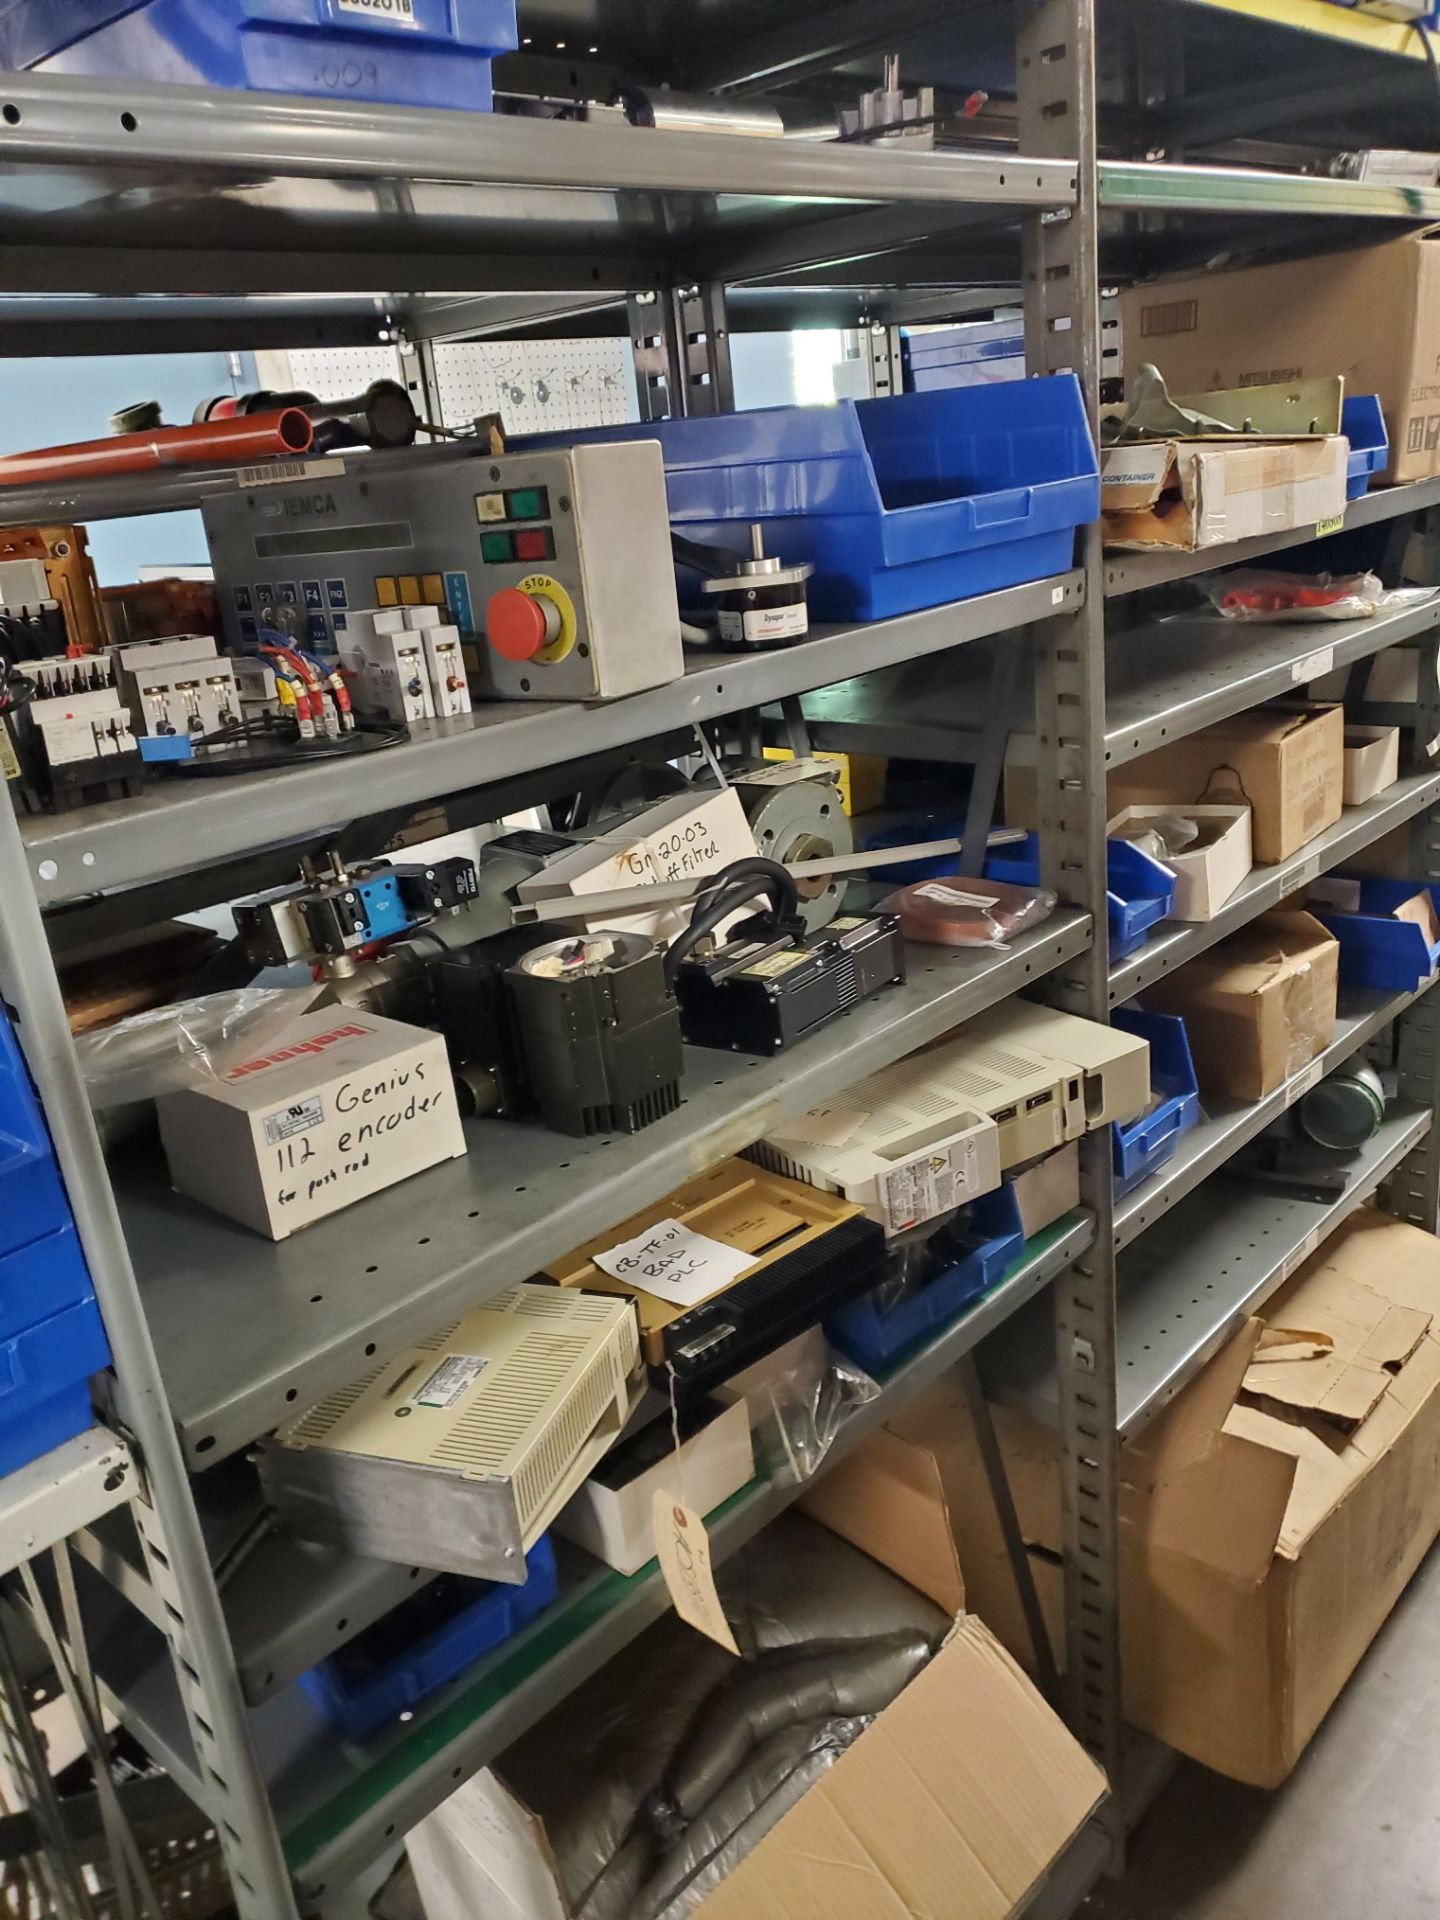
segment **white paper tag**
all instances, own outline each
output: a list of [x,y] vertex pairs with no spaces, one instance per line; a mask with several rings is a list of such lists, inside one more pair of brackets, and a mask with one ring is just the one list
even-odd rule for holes
[[1324,1075],[1324,1060],[1321,1058],[1316,1060],[1300,1074],[1287,1083],[1285,1105],[1287,1109],[1298,1101],[1305,1094],[1318,1084]]
[[828,776],[831,780],[838,780],[838,770],[835,764],[814,756],[775,762],[761,768],[747,771],[736,779],[737,784],[745,786],[761,785],[775,787]]
[[323,1123],[324,1115],[323,1098],[318,1095],[312,1095],[304,1100],[266,1115],[263,1121],[263,1132],[265,1143],[272,1146]]
[[362,16],[396,26],[411,28],[417,27],[414,0],[336,0],[338,11]]
[[489,1365],[489,1356],[459,1354],[448,1354],[435,1368],[422,1386],[412,1397],[414,1405],[444,1410],[454,1405]]
[[1281,899],[1306,887],[1319,876],[1321,869],[1321,858],[1317,855],[1299,863],[1279,878],[1277,898]]
[[1317,651],[1294,663],[1291,670],[1292,683],[1297,684],[1307,683],[1331,671],[1334,665],[1334,645]]
[[678,1617],[737,1657],[740,1652],[716,1591],[708,1533],[703,1521],[693,1510],[662,1489],[655,1491],[652,1510],[656,1556]]
[[885,1174],[881,1186],[881,1205],[888,1231],[899,1232],[953,1209],[968,1199],[975,1177],[976,1146],[973,1138],[952,1143],[945,1152],[921,1155]]
[[346,469],[344,460],[336,457],[326,457],[312,460],[273,461],[264,465],[242,467],[236,470],[236,484],[241,487],[255,487],[343,475]]
[[996,896],[992,894],[984,895],[970,892],[935,881],[923,883],[915,888],[915,897],[934,901],[940,904],[964,907],[972,907],[985,911],[992,911],[996,904]]
[[1051,589],[1051,598],[1052,606],[1057,606],[1062,605],[1065,597],[1065,588],[1062,586],[1057,586]]
[[674,1219],[666,1219],[628,1241],[595,1256],[595,1264],[610,1277],[684,1308],[694,1307],[731,1283],[755,1262],[752,1254],[695,1232]]

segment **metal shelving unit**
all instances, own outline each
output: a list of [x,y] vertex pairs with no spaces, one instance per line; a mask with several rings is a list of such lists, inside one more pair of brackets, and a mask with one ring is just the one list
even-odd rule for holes
[[[897,620],[817,631],[794,649],[747,658],[694,658],[673,686],[592,707],[492,706],[355,766],[160,790],[137,802],[0,827],[0,984],[41,1087],[112,1342],[124,1478],[97,1504],[61,1502],[102,1697],[216,1825],[243,1920],[307,1915],[663,1611],[653,1568],[626,1581],[569,1550],[558,1604],[406,1722],[358,1748],[334,1739],[295,1680],[425,1576],[269,1535],[217,1579],[256,1495],[241,1453],[296,1406],[516,1280],[798,1112],[1024,987],[1095,1019],[1321,872],[1410,823],[1421,874],[1440,876],[1440,777],[1423,746],[1440,736],[1440,695],[1420,695],[1411,770],[1280,868],[1258,869],[1215,922],[1166,930],[1112,968],[1105,930],[1106,769],[1396,643],[1434,646],[1432,608],[1338,626],[1254,629],[1162,618],[1133,596],[1301,543],[1296,533],[1202,554],[1106,557],[1092,528],[1069,572]],[[1005,727],[1033,736],[1043,871],[1061,909],[1004,953],[913,950],[908,980],[774,1063],[691,1051],[681,1110],[634,1137],[572,1142],[514,1122],[473,1122],[470,1153],[276,1246],[171,1195],[152,1156],[103,1159],[72,1049],[46,936],[224,901],[338,831],[361,853],[422,809],[468,824],[558,791],[579,766],[682,750],[694,727],[801,700],[813,743],[879,748],[995,773]],[[1103,368],[1100,283],[1282,230],[1292,242],[1398,232],[1440,217],[1440,195],[1177,154],[1145,102],[1097,100],[1094,0],[1016,0],[1013,19],[977,8],[974,32],[1013,80],[1014,112],[961,153],[859,143],[779,142],[15,75],[0,84],[0,217],[7,233],[0,352],[395,342],[428,403],[434,342],[539,329],[630,333],[646,294],[674,408],[706,412],[727,389],[730,328],[942,318],[1018,288],[1030,374],[1077,371],[1095,408]],[[1073,1911],[1139,1804],[1120,1724],[1118,1442],[1163,1403],[1344,1213],[1383,1185],[1391,1209],[1434,1229],[1440,1161],[1428,1124],[1440,1073],[1432,997],[1347,994],[1324,1060],[1258,1104],[1214,1107],[1154,1180],[1116,1203],[1106,1133],[1084,1143],[1081,1211],[1030,1245],[1000,1287],[895,1372],[838,1436],[832,1460],[984,1339],[1061,1428],[1069,1713],[1118,1790],[1031,1902],[1036,1920]],[[962,46],[953,8],[909,0],[888,12],[802,5],[778,25],[746,0],[667,13],[647,37],[605,0],[529,0],[553,36],[584,15],[604,58],[654,62],[654,77],[739,95],[830,79],[854,91],[856,62],[902,41],[909,73],[948,84]],[[1312,1081],[1396,1027],[1403,1098],[1333,1203],[1276,1200],[1226,1174],[1227,1161]],[[1219,26],[1266,46],[1363,47],[1371,94],[1429,79],[1394,33],[1313,2],[1257,0],[1165,0],[1203,83]],[[186,507],[235,483],[222,474],[9,495],[11,518],[59,521]],[[801,1489],[763,1476],[714,1518],[718,1556],[751,1540]],[[505,83],[559,102],[584,95],[585,73],[540,52],[518,55]],[[1440,481],[1352,502],[1347,532],[1440,506]],[[1025,647],[1017,711],[989,702],[999,650]],[[1102,0],[1101,27],[1152,33],[1157,7]]]

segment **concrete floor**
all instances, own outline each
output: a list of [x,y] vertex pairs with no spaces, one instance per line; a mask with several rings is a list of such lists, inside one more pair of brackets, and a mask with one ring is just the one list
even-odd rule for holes
[[1438,1547],[1426,1561],[1283,1789],[1273,1795],[1240,1786],[1185,1762],[1135,1832],[1124,1882],[1100,1889],[1083,1908],[1085,1920],[1405,1920],[1435,1920],[1440,1914],[1440,1552]]

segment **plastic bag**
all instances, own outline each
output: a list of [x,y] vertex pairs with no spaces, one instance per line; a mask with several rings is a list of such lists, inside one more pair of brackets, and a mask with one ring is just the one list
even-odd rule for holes
[[838,1432],[855,1409],[875,1398],[881,1390],[873,1380],[827,1344],[820,1328],[816,1326],[726,1383],[746,1398],[757,1449],[769,1473],[791,1480],[806,1481],[817,1472]]
[[888,895],[877,911],[898,914],[905,939],[964,948],[1001,946],[1045,920],[1055,909],[1057,897],[1052,891],[984,879],[947,877],[922,880]]
[[1110,838],[1124,839],[1161,864],[1165,864],[1197,842],[1201,836],[1201,825],[1192,817],[1176,812],[1154,815],[1112,826],[1107,830]]
[[1400,588],[1388,590],[1373,572],[1337,577],[1327,573],[1303,575],[1263,569],[1237,569],[1218,578],[1207,589],[1207,595],[1221,616],[1231,620],[1267,622],[1352,620],[1424,605],[1435,597],[1436,588]]
[[304,987],[246,988],[203,996],[138,1013],[97,1032],[78,1037],[75,1044],[91,1105],[96,1111],[146,1100],[191,1084],[196,1074],[214,1076],[242,1050],[262,1049],[310,1007],[323,988],[313,983]]

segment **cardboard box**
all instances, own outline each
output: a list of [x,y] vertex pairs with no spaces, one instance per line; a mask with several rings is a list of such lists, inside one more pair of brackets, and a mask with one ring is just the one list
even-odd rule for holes
[[1121,303],[1126,383],[1146,363],[1156,364],[1174,393],[1193,393],[1344,375],[1348,394],[1379,394],[1389,432],[1391,481],[1411,481],[1440,472],[1440,235],[1433,229],[1363,249],[1224,272],[1205,271],[1127,290]]
[[[940,1652],[695,1911],[701,1920],[878,1920],[892,1916],[954,1914],[968,1920],[1009,1920],[1105,1795],[1105,1778],[984,1624],[962,1615]],[[502,1761],[471,1779],[406,1840],[431,1920],[472,1920],[479,1912],[508,1920],[570,1920],[543,1818],[525,1802]],[[902,1448],[884,1449],[852,1487],[844,1535],[903,1579],[917,1568],[931,1585],[930,1598],[961,1594],[951,1523],[931,1481],[911,1482]],[[899,1513],[916,1523],[913,1535],[895,1521]]]
[[1134,442],[1106,449],[1101,460],[1102,531],[1105,547],[1141,551],[1159,548],[1195,551],[1327,522],[1345,512],[1349,443],[1341,435],[1298,439],[1247,437]]
[[1254,1102],[1264,1097],[1322,1053],[1333,1036],[1337,1001],[1339,944],[1316,918],[1306,912],[1275,910],[1146,989],[1145,1004],[1150,1010],[1183,1015],[1202,1095]]
[[682,1435],[687,1423],[692,1428],[675,1448],[669,1412],[614,1447],[552,1522],[554,1530],[628,1577],[654,1559],[653,1495],[662,1488],[679,1496],[704,1518],[752,1479],[754,1464],[748,1409],[741,1398],[727,1406],[706,1403],[697,1426],[682,1416]]
[[1127,807],[1109,823],[1108,833],[1124,837],[1125,827],[1180,814],[1200,827],[1199,838],[1183,851],[1166,858],[1163,863],[1177,876],[1175,896],[1169,919],[1200,923],[1214,918],[1252,870],[1251,809],[1246,805],[1171,806],[1154,805]]
[[[517,897],[526,902],[573,894],[581,904],[585,895],[686,880],[717,871],[741,858],[753,858],[757,848],[739,796],[731,787],[714,793],[676,795],[648,809],[624,825],[602,833],[519,883]],[[604,928],[670,940],[690,922],[691,906],[682,903],[652,910],[603,917]],[[743,907],[717,927],[717,935],[748,910]],[[583,905],[577,908],[577,918],[584,919]]]
[[[1112,816],[1129,806],[1163,803],[1250,805],[1253,859],[1259,864],[1281,863],[1338,820],[1343,809],[1343,711],[1340,707],[1298,703],[1259,707],[1173,742],[1114,771],[1107,782],[1108,806]],[[1011,789],[1007,782],[1007,817]]]
[[1376,797],[1398,780],[1400,735],[1398,727],[1346,725],[1344,735],[1343,754],[1344,776],[1343,799],[1346,806],[1360,805]]
[[335,1007],[302,1016],[255,1057],[241,1060],[156,1101],[173,1188],[277,1240],[421,1170],[467,1152],[444,1040],[436,1033],[371,1014]]
[[[1272,1788],[1284,1781],[1440,1530],[1440,1242],[1424,1232],[1367,1210],[1355,1215],[1144,1433],[1124,1449],[1123,1664],[1126,1718],[1201,1763],[1252,1785]],[[1037,1504],[1035,1474],[1021,1475],[1025,1537],[1039,1540],[1059,1506],[1052,1466],[1050,1492]],[[1020,1436],[1022,1451],[1037,1459],[1034,1431]],[[1009,1415],[1000,1422],[1007,1452],[1016,1430]],[[1313,1351],[1313,1358],[1285,1359],[1287,1350]]]

